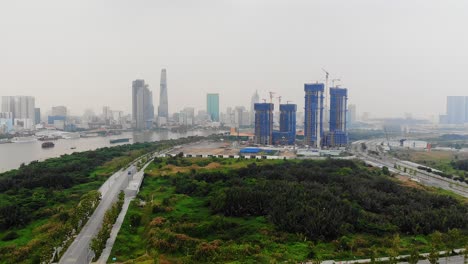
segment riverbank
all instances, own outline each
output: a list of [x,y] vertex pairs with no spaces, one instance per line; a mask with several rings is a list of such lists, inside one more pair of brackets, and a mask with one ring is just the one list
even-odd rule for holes
[[[41,146],[42,142],[37,140],[21,143],[16,143],[0,144],[0,173],[19,168],[23,164],[28,164],[33,161],[43,161],[49,158],[59,157],[60,155],[99,149],[97,148],[109,147],[140,142],[150,142],[163,140],[175,139],[192,136],[208,136],[214,133],[219,133],[219,131],[203,130],[196,130],[183,133],[176,133],[168,131],[154,131],[132,132],[125,132],[120,135],[104,137],[102,136],[97,137],[81,138],[59,139],[54,141],[55,145],[53,148],[43,149]],[[114,144],[110,143],[110,139],[117,139],[119,138],[130,138],[129,142],[123,142]]]
[[89,192],[96,192],[105,180],[115,172],[125,167],[138,157],[151,152],[169,148],[173,146],[201,140],[201,136],[176,140],[170,140],[148,143],[131,144],[72,154],[47,160],[43,162],[34,162],[19,169],[0,174],[0,263],[8,262],[23,263],[49,261],[55,248],[60,246],[67,236],[73,233],[75,229],[83,224],[82,219],[75,219],[79,212],[75,212],[78,204]]

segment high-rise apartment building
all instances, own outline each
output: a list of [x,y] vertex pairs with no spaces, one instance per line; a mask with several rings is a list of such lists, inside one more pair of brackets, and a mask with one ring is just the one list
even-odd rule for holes
[[134,129],[148,129],[152,127],[154,116],[154,110],[152,94],[144,80],[139,80],[133,81],[132,86],[132,121]]
[[449,124],[462,124],[468,122],[468,97],[464,96],[448,96],[447,99],[447,113],[446,122]]
[[250,114],[250,123],[251,125],[255,125],[255,111],[254,106],[255,104],[260,102],[260,100],[258,92],[256,91],[254,95],[251,97]]
[[158,110],[158,117],[160,118],[164,118],[166,122],[169,118],[168,101],[167,80],[167,76],[166,69],[162,69],[161,71],[160,88],[160,94]]
[[305,98],[304,121],[304,136],[305,144],[311,146],[320,147],[323,136],[323,130],[324,91],[324,87],[325,87],[323,83],[316,83],[312,84],[304,84]]
[[285,133],[287,134],[286,141],[287,139],[287,144],[291,145],[295,143],[296,135],[296,116],[297,106],[294,104],[280,104],[280,132]]
[[41,113],[40,108],[35,108],[35,123],[36,125],[40,123],[41,123]]
[[207,94],[207,112],[210,116],[211,120],[214,122],[219,122],[219,94]]
[[35,117],[35,98],[31,96],[2,96],[2,112],[11,112],[13,115],[13,119],[30,119],[34,121]]
[[12,113],[12,117],[14,124],[23,129],[28,129],[26,130],[33,129],[35,122],[35,98],[31,96],[3,96],[1,101],[2,105],[0,112],[8,112]]
[[255,115],[255,143],[259,144],[270,145],[273,143],[273,116],[274,104],[270,103],[257,103],[254,105]]
[[348,144],[347,123],[347,98],[348,93],[346,88],[342,88],[332,87],[330,90],[330,118],[329,131],[326,140],[326,146],[333,147],[344,146]]

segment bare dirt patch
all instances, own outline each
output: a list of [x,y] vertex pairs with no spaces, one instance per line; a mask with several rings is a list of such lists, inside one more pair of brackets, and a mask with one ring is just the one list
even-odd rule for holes
[[419,189],[424,189],[424,187],[418,183],[414,181],[412,181],[409,177],[401,175],[397,175],[396,177],[400,182],[402,186],[404,186]]

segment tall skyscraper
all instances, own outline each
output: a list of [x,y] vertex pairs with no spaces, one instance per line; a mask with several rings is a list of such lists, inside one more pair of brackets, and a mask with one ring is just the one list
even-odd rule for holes
[[273,143],[273,116],[274,104],[270,103],[257,103],[254,105],[255,115],[255,143],[259,144],[270,145]]
[[294,104],[281,104],[280,107],[280,132],[285,133],[287,133],[287,144],[291,145],[295,143],[296,135],[296,116],[297,106]]
[[2,96],[2,102],[1,107],[2,107],[0,112],[7,113],[11,113],[11,118],[14,119],[15,117],[15,97],[13,96]]
[[207,94],[207,112],[210,116],[211,120],[214,122],[219,122],[219,94]]
[[160,95],[158,111],[158,117],[162,117],[166,119],[166,122],[169,116],[168,105],[168,101],[167,82],[166,69],[162,69],[161,71],[160,90]]
[[250,116],[250,121],[251,125],[254,125],[255,123],[255,111],[254,106],[255,104],[260,102],[260,100],[258,92],[256,91],[254,95],[251,98]]
[[332,87],[330,90],[330,117],[329,132],[327,136],[327,146],[335,147],[338,146],[344,146],[348,144],[347,123],[347,97],[348,93],[346,88],[342,88]]
[[446,120],[448,124],[464,124],[462,123],[468,122],[468,105],[467,101],[468,97],[464,96],[448,96],[447,99],[447,120]]
[[35,108],[35,123],[36,125],[40,123],[41,123],[41,113],[40,108]]
[[144,80],[135,80],[132,84],[132,115],[133,127],[137,129],[148,129],[152,127],[154,116],[154,110],[152,94]]
[[324,83],[315,83],[313,84],[304,84],[305,96],[304,123],[304,128],[305,144],[319,148],[321,145],[321,141],[323,137],[323,117],[324,103],[323,105],[324,97]]

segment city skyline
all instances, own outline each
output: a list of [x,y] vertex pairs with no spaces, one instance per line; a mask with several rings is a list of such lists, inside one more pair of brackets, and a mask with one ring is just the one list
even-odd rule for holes
[[[170,85],[169,112],[176,112],[188,105],[202,110],[204,103],[204,94],[210,92],[222,94],[220,105],[223,110],[228,105],[246,105],[250,102],[239,96],[258,90],[263,99],[271,89],[294,103],[302,102],[300,88],[304,82],[323,81],[322,67],[330,72],[332,78],[342,80],[341,84],[349,88],[353,95],[348,101],[359,106],[360,112],[371,112],[376,116],[402,116],[407,112],[416,117],[437,117],[445,112],[445,97],[451,95],[463,95],[464,87],[459,83],[466,83],[467,37],[462,33],[468,7],[467,1],[454,1],[443,4],[436,0],[425,1],[422,9],[418,3],[399,0],[379,2],[360,0],[355,3],[344,1],[238,1],[231,3],[220,1],[205,1],[196,5],[186,1],[176,3],[119,1],[111,6],[87,0],[64,3],[57,1],[47,0],[40,3],[34,1],[4,2],[0,9],[0,22],[5,25],[0,31],[5,37],[0,50],[0,70],[4,73],[0,83],[1,95],[31,95],[36,97],[36,105],[44,109],[54,105],[67,105],[72,113],[81,113],[88,108],[99,109],[103,104],[130,113],[128,80],[145,79],[154,92],[158,88],[160,68],[166,68],[171,72]],[[142,35],[142,41],[134,42],[129,35]],[[127,13],[141,17],[136,20],[122,16]],[[390,98],[381,102],[367,98]],[[417,103],[423,93],[425,104]],[[321,10],[311,17],[310,10]],[[155,92],[154,100],[159,101],[159,93]],[[189,30],[186,23],[193,25]]]

